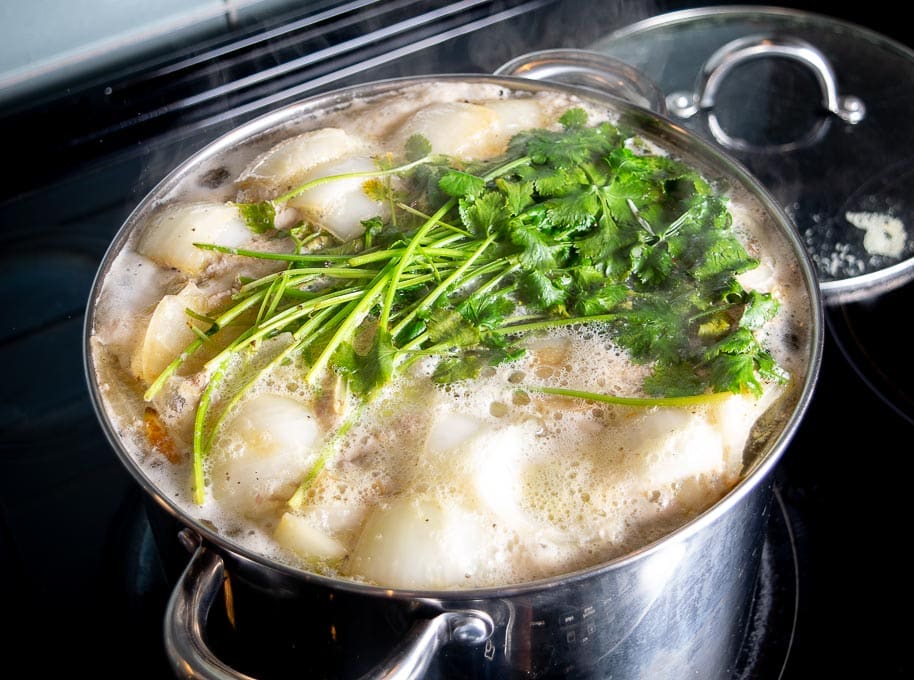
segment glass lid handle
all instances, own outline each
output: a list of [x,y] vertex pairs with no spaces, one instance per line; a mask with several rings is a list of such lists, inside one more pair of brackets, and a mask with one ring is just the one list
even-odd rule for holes
[[[848,95],[839,95],[836,74],[824,54],[813,45],[803,40],[788,36],[753,35],[736,39],[725,44],[710,56],[698,75],[694,92],[680,91],[669,94],[666,98],[667,109],[673,115],[686,119],[703,110],[713,110],[719,90],[727,75],[739,64],[754,59],[772,57],[788,58],[806,65],[811,69],[821,90],[823,108],[850,125],[862,121],[866,114],[865,104],[859,97]],[[712,128],[716,127],[715,137],[730,146],[741,146],[740,141],[728,137],[713,118]]]

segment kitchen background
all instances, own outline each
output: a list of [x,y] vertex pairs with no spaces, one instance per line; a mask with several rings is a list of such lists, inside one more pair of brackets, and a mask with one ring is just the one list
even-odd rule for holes
[[[140,491],[103,438],[86,393],[81,351],[83,314],[95,269],[112,237],[130,210],[172,167],[219,134],[271,108],[320,91],[392,76],[447,72],[489,72],[526,51],[562,47],[586,48],[625,25],[670,11],[726,4],[705,2],[539,0],[436,2],[371,1],[209,0],[38,0],[0,3],[0,118],[6,169],[0,188],[0,288],[4,309],[0,330],[0,601],[8,632],[0,637],[0,676],[15,662],[23,677],[64,677],[81,672],[93,677],[160,678],[169,676],[162,649],[162,614],[170,585],[148,539]],[[910,568],[903,550],[908,532],[912,428],[910,337],[902,318],[912,310],[910,283],[889,298],[892,306],[862,352],[852,348],[863,332],[851,324],[863,312],[854,306],[833,309],[819,396],[777,472],[785,519],[779,550],[793,570],[783,577],[755,678],[831,677],[902,678],[912,673],[906,619],[911,601]],[[904,3],[795,2],[777,5],[823,14],[872,30],[904,46],[914,45],[914,34]],[[914,84],[900,72],[890,91],[906,104]],[[903,147],[886,164],[913,158],[911,149]]]

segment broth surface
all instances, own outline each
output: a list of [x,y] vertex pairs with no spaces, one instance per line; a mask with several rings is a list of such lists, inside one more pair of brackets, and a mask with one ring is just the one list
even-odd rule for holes
[[[354,102],[324,115],[309,115],[210,154],[132,217],[131,231],[107,269],[96,298],[90,349],[105,411],[138,467],[182,512],[267,558],[313,571],[397,588],[454,589],[514,584],[577,570],[621,556],[662,537],[705,511],[734,487],[765,448],[758,422],[777,423],[788,414],[807,367],[810,310],[794,257],[764,210],[748,197],[708,179],[715,196],[725,196],[732,236],[758,264],[737,273],[729,304],[692,322],[707,352],[753,299],[776,300],[777,315],[751,327],[752,336],[778,369],[757,376],[757,390],[693,394],[656,394],[657,363],[631,355],[616,322],[650,292],[647,283],[633,275],[617,282],[630,288],[602,312],[576,323],[562,302],[545,309],[519,303],[507,316],[524,332],[479,331],[488,341],[468,352],[419,350],[441,336],[438,301],[467,300],[497,278],[494,273],[450,288],[441,283],[475,264],[461,245],[472,228],[447,221],[483,213],[481,194],[460,194],[461,209],[431,217],[438,203],[403,202],[421,180],[440,189],[433,163],[403,156],[410,140],[430,145],[433,157],[477,179],[508,161],[509,141],[530,130],[569,130],[567,111],[585,110],[588,128],[616,124],[612,114],[566,94],[510,92],[501,86],[442,82]],[[677,231],[642,205],[623,218],[647,231],[643,246],[660,247]],[[505,266],[506,297],[553,272],[548,267],[525,269],[522,255]],[[404,293],[437,291],[432,302],[397,303],[386,326],[384,282],[397,279]],[[666,158],[662,144],[623,130],[617,153]],[[396,270],[411,235],[425,223],[436,236],[416,247],[408,267]],[[390,269],[363,270],[353,257],[391,250]],[[353,323],[320,335],[345,303]],[[405,236],[376,245],[373,228],[382,240],[394,222]],[[376,280],[379,292],[360,309],[357,301]],[[520,235],[480,250],[517,247]],[[251,207],[270,205],[267,226]],[[366,384],[391,361],[389,378]],[[671,195],[682,190],[676,177],[665,181]],[[279,258],[289,254],[321,256],[293,262]],[[606,401],[582,397],[579,392],[618,398]],[[332,292],[341,307],[321,306]],[[606,280],[612,276],[609,264],[597,262]],[[526,178],[505,174],[518,188]]]

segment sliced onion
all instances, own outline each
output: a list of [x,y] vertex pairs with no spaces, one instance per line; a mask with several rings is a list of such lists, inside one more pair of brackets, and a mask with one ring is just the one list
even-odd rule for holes
[[[288,205],[297,209],[307,219],[322,227],[344,242],[360,236],[364,231],[361,221],[378,216],[383,218],[389,212],[385,202],[376,200],[368,196],[364,189],[366,178],[362,177],[335,179],[307,190],[289,200]],[[356,156],[324,164],[301,177],[302,183],[318,178],[344,174],[373,172],[378,168],[369,157]]]
[[268,190],[271,195],[259,198],[276,198],[276,194],[283,193],[302,183],[305,175],[319,165],[353,154],[365,148],[366,142],[361,138],[338,128],[328,127],[306,132],[278,143],[256,158],[239,176],[238,182],[241,186],[258,185]]
[[175,268],[190,276],[198,276],[212,260],[220,256],[217,252],[198,249],[194,243],[210,243],[230,247],[237,247],[249,240],[252,234],[233,205],[221,203],[194,202],[171,204],[155,215],[143,233],[136,250],[161,266]]
[[348,570],[352,574],[396,588],[435,589],[459,586],[472,576],[482,558],[478,532],[483,531],[470,514],[452,504],[444,505],[436,499],[427,497],[401,497],[375,509],[369,516],[351,555]]
[[151,384],[166,367],[173,360],[194,340],[195,336],[192,326],[203,329],[207,326],[206,322],[191,318],[185,311],[189,309],[201,314],[206,312],[205,302],[206,297],[193,282],[189,282],[178,294],[164,296],[159,302],[150,318],[142,341],[132,359],[132,367],[135,374],[147,384]]
[[317,455],[315,446],[320,434],[314,415],[307,406],[291,398],[273,394],[261,394],[242,402],[233,417],[227,422],[214,447],[211,474],[213,496],[225,506],[247,516],[256,517],[271,511],[279,504],[286,501]]
[[289,513],[284,513],[281,518],[273,534],[276,541],[282,546],[306,561],[318,560],[323,561],[334,561],[342,559],[346,554],[346,547],[340,542],[318,529],[305,518]]
[[419,110],[406,120],[396,135],[397,144],[404,145],[409,137],[416,134],[422,135],[431,143],[432,152],[472,159],[486,158],[496,154],[502,150],[499,140],[492,138],[499,121],[499,115],[490,108],[482,105],[459,102],[444,102],[430,105]]

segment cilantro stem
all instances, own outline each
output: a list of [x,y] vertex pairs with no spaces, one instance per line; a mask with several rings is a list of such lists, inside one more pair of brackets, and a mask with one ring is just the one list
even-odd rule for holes
[[381,329],[388,331],[389,320],[398,283],[407,265],[411,260],[419,246],[421,238],[437,224],[437,220],[444,216],[456,203],[456,199],[450,198],[423,224],[410,240],[403,254],[396,260],[390,260],[396,264],[390,277],[390,284],[386,291],[379,321]]
[[359,416],[367,405],[365,401],[355,412],[340,425],[327,442],[321,448],[317,459],[287,503],[293,509],[300,508],[307,493],[330,459],[338,450],[340,443],[358,419]]
[[[459,236],[472,237],[472,234],[468,231],[444,221],[440,220],[437,223],[444,228],[454,232],[454,235]],[[430,219],[429,215],[403,203],[398,203],[397,207],[408,213],[426,220]]]
[[[391,285],[392,279],[398,269],[402,273],[401,261],[392,260],[385,268],[377,275],[370,288],[364,293],[343,322],[339,325],[323,350],[309,370],[306,379],[309,383],[313,382],[318,373],[324,369],[333,353],[340,344],[351,336],[355,329],[374,304],[387,285],[392,292],[396,289],[396,285]],[[392,273],[391,266],[392,262],[397,262],[397,267]]]
[[[361,266],[375,262],[388,260],[401,257],[410,249],[406,248],[398,248],[388,250],[378,251],[350,258],[348,262],[353,267]],[[464,250],[453,248],[442,248],[419,246],[418,249],[423,255],[434,257],[455,258],[461,258],[466,256]]]
[[490,329],[492,333],[502,335],[528,332],[547,329],[564,326],[600,322],[607,322],[618,318],[618,315],[610,314],[583,316],[561,318],[551,318],[539,321],[528,323],[510,323],[497,328]]
[[464,262],[446,278],[430,293],[423,298],[420,303],[401,319],[397,325],[390,332],[394,338],[419,312],[432,306],[438,298],[446,292],[475,262],[495,240],[496,236],[493,234],[486,238]]
[[201,396],[195,416],[193,439],[193,491],[195,504],[202,505],[205,498],[205,480],[203,460],[204,456],[204,441],[205,423],[216,386],[220,383],[231,357],[227,355],[216,369]]
[[[192,342],[164,369],[146,391],[143,398],[147,402],[152,400],[170,378],[187,359],[203,346],[205,339],[198,337]],[[206,331],[206,336],[210,338],[262,299],[263,294],[251,296],[216,318],[211,328]]]
[[265,260],[272,260],[296,263],[338,261],[346,261],[352,256],[348,255],[327,253],[323,254],[311,254],[283,253],[268,251],[260,251],[234,247],[223,246],[215,244],[197,242],[192,244],[199,249],[246,257],[250,257]]
[[534,392],[580,399],[610,404],[638,407],[668,407],[685,408],[724,401],[734,395],[728,392],[715,392],[697,395],[673,397],[647,397],[643,398],[629,397],[623,397],[570,389],[539,386],[532,386],[524,388]]
[[207,366],[217,365],[226,356],[239,351],[245,347],[278,331],[303,316],[324,308],[334,306],[360,298],[363,293],[360,289],[344,289],[328,295],[312,299],[301,303],[277,313],[266,321],[262,325],[250,327],[247,331],[237,338],[218,354],[207,362]]
[[211,429],[210,433],[203,446],[202,452],[205,457],[211,447],[213,439],[220,429],[222,424],[235,406],[253,385],[257,383],[263,376],[268,374],[291,354],[307,344],[305,339],[315,331],[333,311],[333,308],[327,307],[317,312],[297,330],[292,335],[292,341],[264,367],[256,373],[234,394],[223,410]]
[[526,166],[531,162],[531,158],[528,156],[522,156],[520,157],[502,164],[483,176],[483,180],[487,182],[507,174],[516,168]]
[[348,179],[384,177],[405,172],[413,168],[428,162],[431,157],[424,157],[397,167],[374,171],[344,173],[320,177],[309,181],[283,194],[271,202],[275,205],[284,203],[308,190],[327,183]]

